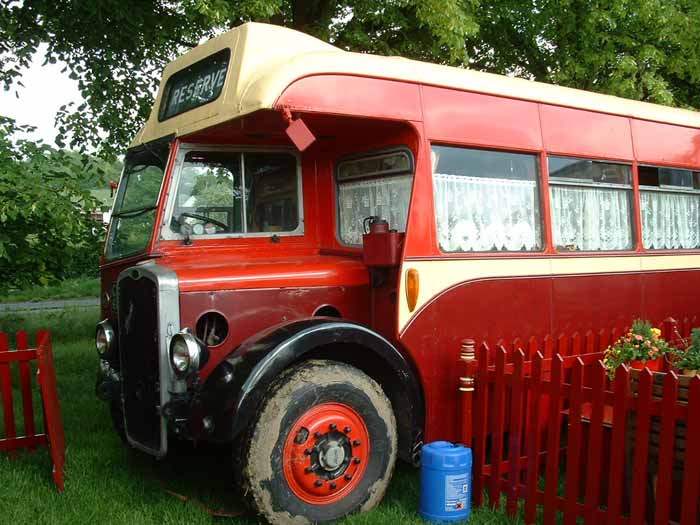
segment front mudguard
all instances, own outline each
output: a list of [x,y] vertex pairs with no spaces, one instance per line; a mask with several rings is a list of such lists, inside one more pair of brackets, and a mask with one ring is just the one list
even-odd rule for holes
[[212,373],[201,386],[196,396],[202,410],[213,418],[213,427],[210,431],[209,439],[220,441],[231,441],[248,426],[258,411],[269,386],[282,371],[294,363],[310,357],[341,360],[366,371],[380,383],[394,404],[400,434],[404,436],[400,452],[403,458],[411,459],[415,446],[421,439],[424,422],[424,401],[418,375],[410,362],[396,347],[380,335],[361,325],[336,319],[319,317],[291,322],[270,329],[246,341],[231,353]]

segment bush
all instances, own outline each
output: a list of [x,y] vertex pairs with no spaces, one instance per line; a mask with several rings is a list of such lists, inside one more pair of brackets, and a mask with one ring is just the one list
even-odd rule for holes
[[104,235],[104,225],[92,219],[90,214],[99,204],[89,191],[96,185],[104,183],[106,164],[90,157],[69,151],[60,151],[43,144],[27,140],[11,140],[14,133],[27,131],[32,128],[16,125],[13,120],[0,117],[0,291],[38,284],[43,284],[96,271]]

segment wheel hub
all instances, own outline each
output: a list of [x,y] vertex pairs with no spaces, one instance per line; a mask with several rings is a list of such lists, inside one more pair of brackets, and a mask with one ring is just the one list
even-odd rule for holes
[[321,467],[330,472],[336,470],[340,465],[344,463],[346,454],[345,449],[339,442],[334,440],[325,445],[319,452],[319,462]]
[[307,503],[316,504],[329,504],[337,501],[353,490],[364,474],[369,457],[369,433],[361,417],[349,406],[337,403],[326,403],[313,407],[300,417],[290,429],[283,451],[283,468],[287,483],[296,496]]

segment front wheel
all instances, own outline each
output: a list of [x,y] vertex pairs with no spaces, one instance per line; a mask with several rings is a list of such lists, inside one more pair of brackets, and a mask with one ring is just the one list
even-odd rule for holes
[[273,524],[329,522],[359,510],[365,511],[374,507],[384,495],[394,468],[397,446],[396,424],[390,401],[376,382],[358,369],[339,362],[314,360],[305,362],[286,371],[271,387],[242,451],[242,463],[244,488],[257,511]]

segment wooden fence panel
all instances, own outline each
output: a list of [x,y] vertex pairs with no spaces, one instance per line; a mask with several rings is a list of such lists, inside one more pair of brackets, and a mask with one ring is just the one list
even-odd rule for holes
[[533,359],[531,382],[532,401],[531,408],[529,415],[530,425],[529,441],[527,449],[527,472],[526,476],[527,482],[527,493],[525,505],[525,521],[527,525],[535,523],[536,517],[537,495],[538,490],[540,458],[539,454],[541,446],[540,444],[539,417],[537,406],[541,397],[542,387],[542,366],[543,358],[542,354],[538,352]]
[[[578,357],[572,367],[570,395],[570,406],[568,422],[568,451],[579,451],[582,447],[582,420],[584,362]],[[564,518],[565,525],[573,525],[577,524],[581,463],[580,458],[568,453],[567,458],[566,487],[566,502]]]
[[[30,436],[35,434],[35,425],[31,375],[30,364],[30,360],[23,360],[18,361],[20,376],[20,381],[22,400],[22,404],[24,428],[24,434]],[[29,348],[27,335],[25,331],[19,331],[17,334],[17,350],[28,350]],[[31,447],[32,451],[35,448]]]
[[[605,369],[601,366],[593,365],[591,373],[592,378],[591,399],[591,413],[588,428],[588,444],[587,465],[590,470],[594,465],[601,467],[604,400],[605,376]],[[594,524],[600,500],[600,477],[597,472],[592,476],[590,472],[586,477],[585,505],[586,509],[585,522]]]
[[[536,524],[541,508],[543,524],[573,525],[580,522],[630,525],[643,522],[668,523],[669,518],[680,519],[683,525],[697,524],[700,493],[700,448],[678,445],[677,424],[681,422],[684,439],[691,443],[700,442],[700,418],[692,416],[700,411],[700,376],[690,382],[688,401],[678,399],[679,379],[674,373],[659,375],[648,371],[631,371],[625,367],[618,368],[614,381],[608,381],[601,351],[626,331],[626,327],[614,327],[608,330],[545,337],[539,341],[533,337],[504,342],[492,349],[483,342],[476,352],[476,360],[470,372],[475,378],[475,390],[472,394],[473,425],[462,425],[472,442],[474,455],[473,496],[475,505],[483,504],[482,494],[487,489],[491,508],[504,508],[509,516],[517,516],[522,499],[526,525]],[[685,456],[683,482],[673,482],[673,468],[679,469],[678,451]],[[665,331],[675,329],[675,322],[664,324]],[[672,502],[672,493],[683,497]]]
[[[12,439],[16,437],[16,431],[12,382],[12,378],[9,359],[2,359],[0,362],[0,392],[2,399],[2,405],[5,439]],[[0,353],[4,353],[9,352],[8,338],[6,334],[0,332]]]
[[523,371],[523,364],[525,357],[522,350],[518,350],[514,355],[514,360],[513,379],[511,389],[510,403],[509,450],[509,461],[507,503],[507,513],[514,516],[517,512],[518,504],[518,490],[520,475],[520,464],[522,441],[522,437],[523,409],[525,397],[523,394],[525,377]]
[[[697,441],[693,441],[694,446],[687,446],[684,468],[682,495],[681,525],[696,525],[698,517],[698,501],[700,497],[700,447],[696,446]],[[689,390],[688,413],[695,415],[688,417],[686,439],[688,444],[691,436],[700,436],[700,417],[696,416],[700,413],[700,377],[696,376],[690,381]]]
[[562,386],[563,372],[563,358],[557,354],[552,360],[551,379],[549,383],[551,387],[549,401],[549,419],[547,439],[547,447],[548,451],[546,465],[544,511],[543,524],[548,525],[554,525],[556,516],[556,499],[559,481],[559,463],[561,440],[561,427],[560,423],[561,413]]
[[492,409],[493,425],[491,440],[491,473],[489,483],[489,503],[492,508],[498,507],[500,503],[501,489],[501,468],[503,452],[503,444],[505,429],[506,385],[504,372],[506,356],[506,351],[501,345],[496,351],[495,361],[496,359],[494,388]]
[[640,372],[637,390],[637,403],[634,421],[636,426],[633,438],[634,455],[631,494],[631,523],[643,523],[646,513],[647,480],[649,451],[649,443],[651,416],[653,373],[646,369]]
[[675,435],[675,410],[678,392],[678,379],[674,373],[668,373],[663,384],[663,397],[661,405],[661,429],[658,456],[658,475],[655,500],[656,507],[655,524],[660,525],[666,525],[670,518],[670,500],[672,483],[673,458]]

